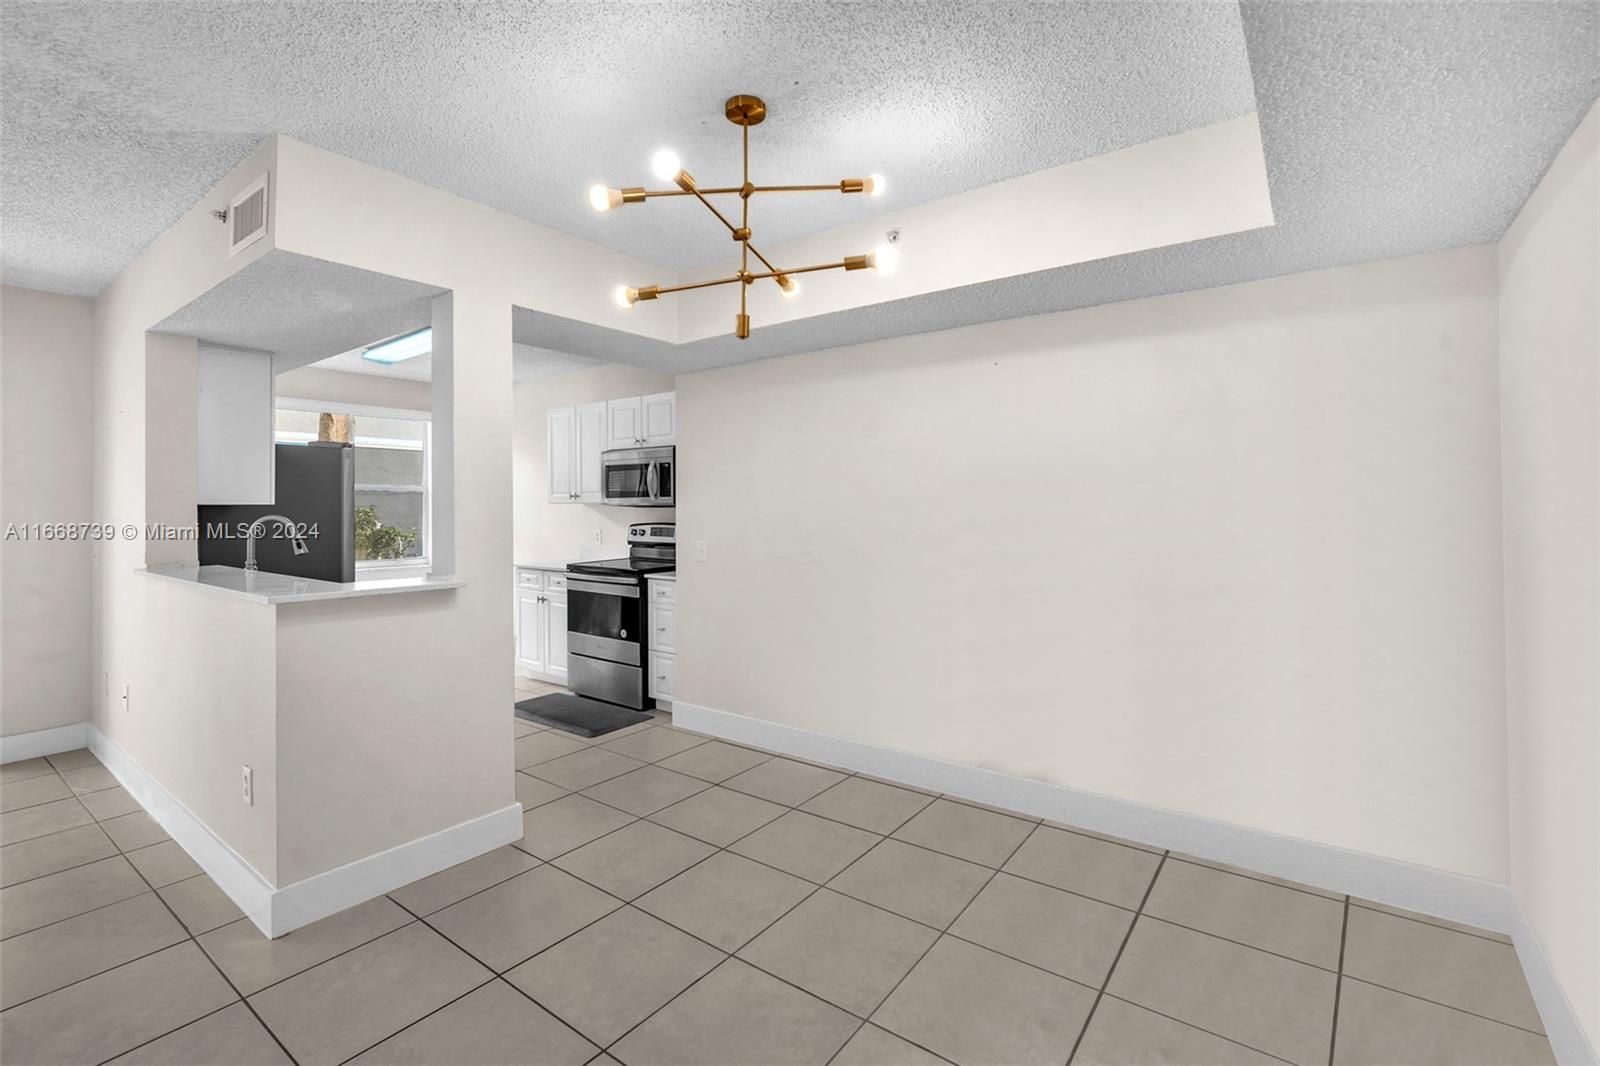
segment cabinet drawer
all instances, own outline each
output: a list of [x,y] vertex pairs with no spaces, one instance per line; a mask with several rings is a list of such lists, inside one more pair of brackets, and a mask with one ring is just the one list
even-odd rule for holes
[[649,693],[654,697],[672,699],[675,687],[675,671],[676,661],[675,656],[656,654],[652,654],[649,681]]
[[648,581],[650,602],[668,605],[676,604],[676,581]]
[[543,572],[535,570],[517,570],[517,584],[518,588],[541,590],[545,587],[544,582],[545,576]]
[[675,628],[675,611],[652,602],[650,613],[651,629],[649,644],[651,648],[660,652],[669,653],[676,651]]
[[568,576],[565,572],[549,572],[544,575],[545,579],[545,589],[552,591],[566,591]]

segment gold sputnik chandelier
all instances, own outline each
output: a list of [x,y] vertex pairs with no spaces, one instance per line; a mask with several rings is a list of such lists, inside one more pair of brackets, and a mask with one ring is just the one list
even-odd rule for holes
[[[751,244],[750,201],[755,194],[781,192],[833,191],[845,194],[881,195],[885,188],[883,176],[875,174],[865,178],[846,178],[834,184],[796,185],[756,185],[751,182],[749,172],[749,129],[766,118],[766,105],[758,96],[736,95],[725,103],[725,117],[742,128],[744,177],[741,186],[702,189],[682,166],[678,156],[668,149],[657,152],[650,162],[656,178],[675,183],[677,189],[613,188],[597,184],[589,190],[590,205],[599,212],[657,197],[694,196],[723,224],[740,247],[740,269],[731,276],[676,286],[617,287],[614,301],[625,310],[640,301],[657,299],[666,294],[738,283],[740,287],[740,308],[735,323],[735,336],[747,340],[751,331],[747,309],[747,289],[756,282],[771,279],[787,299],[799,295],[799,285],[794,275],[836,269],[849,271],[872,269],[884,273],[893,272],[897,259],[896,249],[885,243],[872,252],[818,265],[780,269]],[[707,198],[721,195],[737,195],[740,199],[740,222],[736,225]],[[752,255],[765,270],[756,271],[749,269]]]

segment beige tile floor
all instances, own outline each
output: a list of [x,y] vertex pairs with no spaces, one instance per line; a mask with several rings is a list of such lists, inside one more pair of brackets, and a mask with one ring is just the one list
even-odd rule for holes
[[[1339,896],[700,737],[658,720],[589,742],[514,722],[526,836],[519,842],[268,942],[84,751],[8,765],[0,775],[0,1057],[7,1063],[437,1063],[642,1064],[1207,1063],[1535,1064],[1554,1061],[1507,939]],[[519,699],[545,687],[518,679]]]

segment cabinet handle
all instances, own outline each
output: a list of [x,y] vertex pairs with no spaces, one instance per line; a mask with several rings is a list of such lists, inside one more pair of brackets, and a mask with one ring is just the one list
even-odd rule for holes
[[657,632],[666,632],[666,627],[664,626],[656,626]]
[[658,680],[665,680],[668,675],[662,674],[658,674],[657,677]]

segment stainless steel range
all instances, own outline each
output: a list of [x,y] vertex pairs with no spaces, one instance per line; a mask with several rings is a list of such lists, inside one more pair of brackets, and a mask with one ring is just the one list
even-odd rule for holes
[[630,527],[628,538],[629,557],[568,564],[568,652],[569,686],[579,695],[641,710],[653,704],[647,693],[645,669],[648,659],[644,576],[675,571],[675,526],[671,523],[638,523]]

